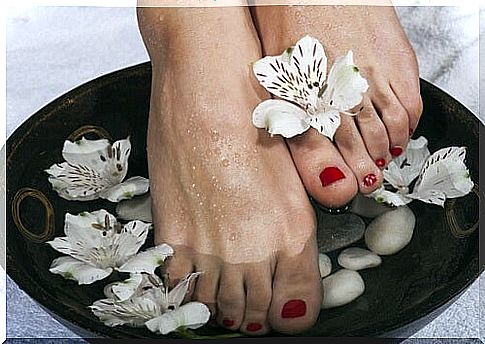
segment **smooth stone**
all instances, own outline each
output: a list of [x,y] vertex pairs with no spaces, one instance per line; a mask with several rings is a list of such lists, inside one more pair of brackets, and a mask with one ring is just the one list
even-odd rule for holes
[[415,215],[409,207],[405,206],[400,206],[394,210],[384,213],[373,220],[369,225],[365,233],[365,240],[367,247],[375,253],[381,255],[391,255],[397,253],[407,245],[411,240],[413,234],[416,221]]
[[375,267],[381,264],[382,260],[378,255],[368,250],[356,247],[346,249],[341,252],[337,259],[338,263],[344,268],[357,271],[358,270]]
[[354,300],[361,295],[362,295],[365,289],[365,285],[363,280],[359,273],[355,271],[346,269],[342,269],[322,280],[323,290],[323,294],[322,309],[337,307],[347,304]]
[[148,194],[131,199],[122,201],[117,205],[116,209],[117,217],[123,220],[129,221],[136,220],[140,220],[145,222],[152,223],[151,202],[151,198],[149,192]]
[[330,258],[325,254],[320,253],[319,256],[319,266],[320,276],[323,278],[329,275],[330,275],[332,268],[332,264]]
[[386,205],[382,203],[378,203],[375,199],[367,197],[359,193],[354,199],[351,204],[350,211],[355,214],[368,218],[374,218],[384,213],[394,209],[394,208]]
[[330,252],[350,245],[361,239],[364,235],[365,229],[365,222],[358,216],[350,213],[335,215],[325,213],[320,210],[317,210],[317,237],[319,252],[324,253]]

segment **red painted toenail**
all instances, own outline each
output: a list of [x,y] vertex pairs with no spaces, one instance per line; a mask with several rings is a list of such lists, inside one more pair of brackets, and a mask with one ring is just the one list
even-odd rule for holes
[[335,167],[327,167],[321,172],[319,177],[323,187],[327,186],[341,179],[343,179],[346,177],[343,173],[339,168]]
[[376,178],[375,174],[370,173],[364,177],[363,182],[366,187],[370,187],[370,186],[374,185],[377,180],[377,176]]
[[234,320],[228,319],[224,319],[223,321],[223,325],[226,327],[232,327],[234,324]]
[[248,325],[247,323],[246,329],[247,331],[254,332],[259,331],[262,327],[262,325],[258,323],[249,323]]
[[390,151],[391,155],[395,157],[399,157],[397,156],[401,155],[402,151],[403,151],[401,147],[397,146],[390,149]]
[[384,167],[386,163],[385,159],[380,158],[382,159],[377,159],[375,162],[378,167],[380,168]]
[[409,128],[409,136],[412,136],[414,132],[413,128]]
[[303,316],[306,314],[306,303],[302,300],[289,300],[283,307],[281,314],[282,318],[295,318]]

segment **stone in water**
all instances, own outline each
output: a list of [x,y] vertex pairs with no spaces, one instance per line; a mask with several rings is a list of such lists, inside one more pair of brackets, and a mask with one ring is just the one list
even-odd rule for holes
[[317,236],[319,252],[324,253],[330,252],[352,244],[359,240],[363,237],[365,229],[365,223],[360,217],[354,214],[344,214],[334,215],[325,213],[317,209]]
[[378,255],[368,250],[356,247],[351,247],[353,248],[348,248],[342,251],[338,257],[338,263],[344,268],[357,271],[358,270],[375,267],[381,264],[382,260]]
[[381,255],[391,255],[397,253],[409,243],[412,237],[416,221],[415,215],[409,207],[405,206],[400,206],[394,210],[384,213],[373,220],[369,225],[365,233],[365,240],[367,247],[375,253]]
[[151,198],[149,192],[148,194],[128,200],[122,201],[117,205],[116,212],[119,218],[126,221],[139,220],[149,223],[152,223],[151,202]]
[[337,307],[347,304],[354,300],[364,293],[365,287],[364,281],[358,272],[351,270],[343,269],[327,277],[322,280],[323,290],[323,294],[322,309]]
[[331,273],[332,267],[331,261],[329,257],[327,255],[320,253],[319,256],[319,268],[321,277],[323,278],[327,276]]
[[370,218],[374,218],[384,213],[393,209],[393,207],[385,205],[386,204],[379,203],[372,198],[366,197],[359,193],[352,202],[350,210],[353,213],[365,217]]

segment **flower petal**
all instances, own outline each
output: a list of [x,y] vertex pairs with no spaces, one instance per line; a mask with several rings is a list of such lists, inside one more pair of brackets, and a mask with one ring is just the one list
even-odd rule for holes
[[300,105],[306,110],[315,108],[317,104],[319,88],[312,85],[311,80],[306,80],[306,76],[302,72],[286,62],[289,56],[288,52],[280,56],[267,56],[259,60],[253,64],[253,72],[260,83],[266,90],[274,95],[286,100],[293,102]]
[[421,171],[412,193],[408,196],[414,199],[418,199],[424,202],[444,206],[445,198],[452,198],[461,197],[469,193],[473,188],[474,184],[470,177],[469,172],[465,164],[466,151],[466,147],[450,147],[441,149],[433,154],[428,158]]
[[100,269],[88,264],[68,256],[64,256],[58,258],[53,261],[49,270],[51,273],[60,274],[65,278],[77,281],[80,285],[83,284],[90,284],[98,280],[104,279],[111,274],[112,268]]
[[121,282],[115,282],[108,285],[104,288],[104,294],[109,298],[114,299],[118,301],[125,301],[132,297],[138,289],[141,284],[143,280],[143,274],[131,274],[130,278],[127,279]]
[[118,270],[122,272],[139,273],[145,272],[146,273],[153,274],[155,269],[159,266],[162,265],[166,258],[173,255],[173,250],[168,244],[162,244],[155,247],[146,250],[146,251],[139,253],[133,257],[120,267]]
[[144,325],[146,321],[154,318],[160,315],[160,311],[159,306],[153,299],[140,297],[135,297],[126,301],[120,302],[113,299],[104,299],[96,301],[89,307],[96,316],[107,326],[113,327],[120,325],[128,325],[136,327],[140,327]]
[[337,110],[328,110],[327,112],[321,113],[315,116],[312,116],[309,121],[310,125],[322,134],[332,140],[336,131],[340,125],[341,121],[340,114]]
[[[117,265],[126,263],[128,259],[130,259],[135,256],[138,251],[145,242],[151,225],[140,221],[131,221],[122,228],[120,232],[113,235],[110,245],[111,249],[110,251],[114,257],[113,261],[117,261]],[[142,271],[130,271],[134,273]]]
[[108,158],[107,154],[107,150],[110,145],[108,140],[104,139],[96,140],[89,140],[83,137],[80,140],[73,142],[66,140],[63,148],[62,155],[66,162],[77,165],[85,165],[98,170],[103,170],[107,163]]
[[431,155],[427,147],[428,141],[422,136],[415,140],[411,139],[405,152],[400,156],[392,160],[389,164],[387,168],[383,170],[384,179],[390,183],[396,188],[404,187],[408,187],[411,183],[419,174],[426,160]]
[[207,323],[210,317],[210,312],[207,306],[198,302],[190,302],[172,311],[165,313],[160,316],[150,320],[145,323],[148,329],[153,332],[160,333],[164,335],[174,331],[181,327],[192,329],[195,329],[200,327]]
[[113,144],[109,153],[109,177],[112,181],[111,185],[115,185],[120,183],[125,177],[128,170],[128,159],[130,155],[131,151],[131,147],[130,138],[128,137],[127,139],[119,140]]
[[298,75],[302,75],[310,90],[316,89],[320,90],[323,86],[326,78],[327,60],[322,44],[316,39],[307,35],[299,40],[293,49],[290,58],[290,64],[298,71]]
[[309,129],[309,125],[307,122],[307,113],[297,106],[288,102],[281,100],[274,100],[270,99],[259,104],[253,111],[253,123],[256,127],[265,129],[272,135],[281,135],[286,138],[290,138],[294,136],[302,133]]
[[50,175],[48,179],[51,184],[53,189],[63,198],[69,200],[76,200],[85,201],[97,199],[100,192],[110,185],[110,180],[105,178],[102,174],[102,170],[98,170],[85,165],[71,164],[67,162],[52,165],[46,172]]
[[129,179],[121,183],[108,188],[101,192],[99,196],[112,202],[118,202],[122,200],[129,199],[133,198],[134,196],[143,194],[147,192],[149,188],[149,180],[143,177],[137,176]]
[[190,273],[183,278],[169,293],[168,298],[168,306],[171,305],[178,308],[183,301],[189,289],[190,285],[194,279],[198,277],[202,272],[196,272],[194,273]]
[[375,199],[379,203],[384,203],[395,206],[401,206],[409,203],[413,200],[406,195],[404,195],[396,192],[392,192],[387,190],[382,186],[380,188],[369,194],[364,196]]
[[327,82],[328,86],[322,96],[325,103],[336,108],[340,111],[347,111],[358,105],[362,100],[363,94],[368,90],[368,82],[360,74],[359,70],[354,64],[352,51],[349,51],[346,55],[336,60],[329,73]]

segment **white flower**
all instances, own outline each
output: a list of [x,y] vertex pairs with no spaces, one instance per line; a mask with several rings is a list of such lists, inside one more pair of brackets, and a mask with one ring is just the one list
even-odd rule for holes
[[156,267],[160,266],[167,257],[173,254],[172,248],[165,244],[154,247],[137,254],[138,250],[144,243],[151,225],[140,221],[132,221],[125,225],[118,223],[115,217],[104,210],[100,210],[91,213],[85,212],[75,216],[67,213],[65,217],[65,231],[66,237],[60,237],[48,242],[55,250],[68,255],[57,258],[51,263],[50,272],[62,275],[65,278],[74,280],[81,284],[90,284],[98,280],[104,279],[112,273],[113,269],[124,272],[144,272],[153,273]]
[[267,100],[258,105],[253,112],[253,124],[259,128],[265,128],[272,135],[279,134],[287,138],[300,134],[312,127],[324,135],[332,139],[340,123],[340,112],[353,115],[347,111],[358,105],[362,100],[363,93],[368,90],[368,83],[361,75],[353,60],[353,54],[350,50],[346,55],[336,60],[326,79],[327,59],[322,45],[318,40],[309,36],[305,36],[296,43],[295,47],[287,49],[281,56],[268,56],[254,63],[253,70],[257,79],[269,92],[284,100]]
[[[466,151],[465,147],[450,147],[441,149],[431,155],[427,147],[427,141],[423,136],[415,140],[411,140],[405,153],[390,162],[388,166],[383,172],[386,183],[368,196],[379,202],[384,202],[396,206],[401,206],[409,203],[415,199],[428,203],[444,206],[446,198],[462,197],[470,192],[474,186],[465,163]],[[410,186],[417,177],[417,181],[411,191]],[[395,191],[386,190],[386,187],[395,189]]]
[[147,192],[149,187],[148,179],[137,176],[122,182],[126,175],[128,167],[128,160],[131,150],[129,138],[117,141],[111,146],[107,139],[95,140],[82,139],[75,142],[65,141],[62,153],[65,162],[53,165],[45,171],[50,174],[49,181],[60,196],[68,200],[74,200],[85,201],[103,198],[113,202],[118,202]]
[[210,311],[204,304],[197,302],[192,302],[182,305],[191,283],[200,273],[190,273],[182,280],[171,291],[156,274],[132,274],[128,280],[111,284],[105,288],[105,294],[108,298],[94,302],[90,307],[94,314],[108,326],[128,325],[138,327],[145,325],[151,331],[162,334],[167,334],[181,328],[195,329],[204,325],[210,319]]

